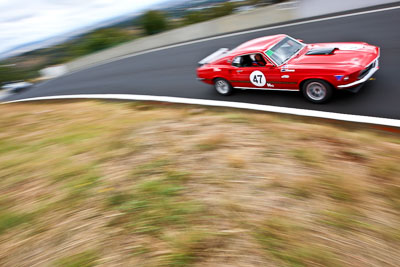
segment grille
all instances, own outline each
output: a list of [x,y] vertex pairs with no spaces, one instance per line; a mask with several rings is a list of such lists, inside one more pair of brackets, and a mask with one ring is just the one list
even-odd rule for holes
[[360,73],[358,79],[361,79],[365,77],[373,67],[374,69],[377,63],[377,60],[376,60],[368,66],[363,70]]

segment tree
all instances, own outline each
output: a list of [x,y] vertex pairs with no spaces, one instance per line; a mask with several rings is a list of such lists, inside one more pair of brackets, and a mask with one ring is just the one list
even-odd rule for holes
[[112,28],[103,28],[105,29],[100,29],[95,31],[89,35],[86,44],[87,50],[91,52],[98,51],[115,45],[126,41],[129,40],[129,35],[120,30]]
[[165,14],[159,11],[155,10],[150,10],[152,11],[148,11],[142,16],[141,21],[142,26],[147,34],[150,35],[158,33],[163,31],[167,29],[167,20]]
[[211,13],[212,13],[212,17],[215,18],[232,14],[234,9],[234,5],[230,2],[226,2],[221,5],[214,7]]
[[80,38],[77,44],[71,46],[70,53],[73,57],[80,56],[88,54],[104,49],[108,48],[129,40],[132,39],[130,35],[119,29],[113,28],[104,28],[102,29],[96,30]]
[[11,81],[22,80],[26,78],[27,76],[24,72],[14,67],[8,67],[0,66],[0,88],[2,84],[2,83]]
[[208,19],[208,18],[205,13],[200,11],[195,11],[197,12],[190,12],[185,15],[184,14],[183,21],[183,25],[187,25],[196,23],[204,21]]

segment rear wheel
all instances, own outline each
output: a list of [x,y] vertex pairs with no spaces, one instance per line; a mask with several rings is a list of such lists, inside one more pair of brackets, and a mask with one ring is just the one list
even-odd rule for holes
[[302,90],[302,91],[305,98],[310,101],[314,103],[324,103],[328,101],[332,96],[333,95],[333,91],[332,86],[328,83],[322,80],[314,79],[306,81],[303,85]]
[[214,86],[217,92],[222,95],[228,95],[232,94],[233,90],[233,89],[230,83],[226,80],[222,78],[216,78],[214,81]]

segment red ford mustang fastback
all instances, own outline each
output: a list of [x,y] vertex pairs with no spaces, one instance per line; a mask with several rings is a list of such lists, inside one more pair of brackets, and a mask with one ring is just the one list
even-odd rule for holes
[[234,88],[241,89],[250,89],[296,91],[301,91],[308,100],[315,103],[322,103],[327,101],[336,89],[341,90],[345,89],[356,93],[361,87],[378,69],[379,48],[363,42],[339,43],[327,43],[305,44],[298,40],[283,34],[254,39],[247,42],[230,51],[226,48],[222,48],[199,62],[200,66],[197,70],[198,79],[206,83],[214,85],[217,92],[223,95],[230,95]]

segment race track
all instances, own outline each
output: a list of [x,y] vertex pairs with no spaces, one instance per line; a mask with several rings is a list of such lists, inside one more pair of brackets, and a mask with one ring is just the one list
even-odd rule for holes
[[[384,11],[354,16],[344,17],[322,21],[290,26],[204,41],[144,54],[123,59],[74,73],[43,83],[23,92],[9,96],[1,101],[6,101],[44,96],[87,94],[131,94],[167,96],[252,103],[360,115],[396,119],[400,119],[400,9],[393,9]],[[307,102],[299,92],[256,91],[250,90],[245,91],[237,90],[232,96],[226,97],[218,95],[211,86],[196,81],[196,71],[198,61],[221,47],[233,48],[249,39],[280,33],[284,33],[303,40],[307,43],[319,42],[356,41],[364,41],[381,47],[380,69],[375,75],[376,81],[370,81],[356,94],[345,92],[339,92],[329,104],[318,105]]]

